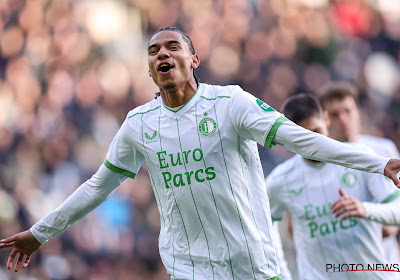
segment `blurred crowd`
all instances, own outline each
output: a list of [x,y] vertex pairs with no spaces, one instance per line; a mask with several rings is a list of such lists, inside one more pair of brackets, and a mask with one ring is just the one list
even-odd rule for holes
[[[0,237],[6,237],[26,229],[61,203],[78,186],[95,172],[104,159],[109,145],[128,111],[154,98],[157,89],[148,74],[147,59],[147,44],[152,33],[160,27],[177,26],[191,37],[202,64],[195,72],[201,82],[215,84],[237,84],[279,110],[284,100],[291,95],[302,92],[315,93],[320,86],[331,80],[343,80],[353,82],[360,91],[360,101],[363,114],[363,132],[391,138],[400,149],[400,28],[400,2],[388,0],[349,0],[345,1],[313,0],[65,0],[0,0]],[[92,213],[46,244],[33,258],[29,267],[16,274],[5,269],[9,249],[0,250],[0,279],[37,280],[57,279],[120,280],[151,279],[158,280],[169,279],[158,255],[159,214],[145,165],[134,180],[127,179],[111,198]],[[290,157],[290,153],[279,147],[270,150],[260,149],[266,176],[275,165]]]

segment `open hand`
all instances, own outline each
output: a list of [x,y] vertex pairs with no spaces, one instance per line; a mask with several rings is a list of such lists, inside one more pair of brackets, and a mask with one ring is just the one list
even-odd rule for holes
[[337,218],[342,215],[343,215],[340,219],[342,220],[346,219],[350,217],[358,217],[365,218],[366,216],[366,212],[364,207],[362,203],[353,197],[349,197],[343,190],[344,189],[339,188],[339,190],[340,198],[338,199],[332,204],[331,209],[332,213],[335,214],[335,218]]
[[[5,239],[1,239],[0,248],[13,247],[13,249],[9,256],[7,263],[7,269],[11,269],[15,257],[19,254],[19,256],[15,266],[14,271],[16,272],[20,269],[22,264],[22,268],[26,268],[30,261],[32,255],[36,250],[40,248],[41,244],[36,240],[29,230],[25,231],[12,236]],[[26,257],[24,262],[24,257]]]

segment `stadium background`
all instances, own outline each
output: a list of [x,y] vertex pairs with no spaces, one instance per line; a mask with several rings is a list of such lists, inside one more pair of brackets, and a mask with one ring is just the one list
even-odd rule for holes
[[[55,1],[37,0],[0,0],[0,237],[5,237],[28,228],[37,220],[60,204],[80,183],[89,178],[103,161],[109,144],[129,110],[152,99],[157,89],[148,75],[146,47],[152,32],[163,26],[178,26],[191,37],[201,61],[197,74],[201,82],[216,84],[238,84],[278,110],[288,96],[301,92],[314,92],[328,80],[344,80],[354,82],[359,89],[363,115],[363,132],[391,138],[400,149],[400,86],[399,82],[400,38],[400,1],[382,0],[357,0],[339,1],[317,0],[118,0]],[[158,211],[144,166],[134,181],[127,179],[110,200],[59,236],[51,240],[36,253],[29,267],[16,274],[4,270],[9,250],[0,250],[0,279],[34,280],[61,279],[115,280],[168,279],[159,257],[157,242],[160,224]],[[290,152],[278,147],[272,150],[260,149],[266,176],[276,164],[291,156]],[[285,229],[281,227],[284,246],[292,273],[296,277],[295,258],[292,246]]]

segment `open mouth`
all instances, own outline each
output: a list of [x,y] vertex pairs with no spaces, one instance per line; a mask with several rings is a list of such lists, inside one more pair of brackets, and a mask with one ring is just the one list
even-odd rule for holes
[[162,73],[162,74],[166,74],[170,72],[174,67],[174,66],[168,63],[163,63],[158,67],[158,71]]

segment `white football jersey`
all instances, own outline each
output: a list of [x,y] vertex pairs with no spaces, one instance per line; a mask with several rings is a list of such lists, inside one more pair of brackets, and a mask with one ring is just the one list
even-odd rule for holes
[[272,140],[279,126],[286,118],[265,103],[243,90],[238,86],[215,86],[199,84],[196,94],[183,106],[175,112],[165,106],[160,97],[131,111],[113,141],[106,158],[105,165],[112,170],[133,178],[144,161],[146,161],[161,218],[161,227],[159,239],[159,248],[162,261],[172,279],[278,279],[279,269],[277,264],[268,199],[261,165],[257,147],[257,143],[267,147],[273,147]]
[[[382,175],[363,172],[328,163],[319,163],[311,164],[298,154],[275,168],[267,178],[266,182],[270,199],[271,213],[273,219],[280,220],[287,209],[292,215],[293,235],[295,244],[299,279],[315,280],[324,279],[363,279],[394,279],[396,272],[342,272],[332,273],[333,269],[329,270],[329,265],[356,264],[362,264],[363,268],[368,270],[368,264],[387,264],[382,245],[382,232],[380,224],[366,219],[352,217],[342,221],[331,213],[331,204],[340,197],[338,189],[342,188],[348,195],[354,197],[360,201],[387,202],[400,194],[391,181]],[[352,269],[344,266],[342,270]],[[361,270],[361,266],[352,268]]]
[[372,150],[377,154],[381,156],[397,159],[400,159],[400,155],[395,144],[390,139],[379,137],[368,135],[360,135],[357,142],[367,147]]
[[[391,158],[400,159],[400,155],[395,144],[390,139],[368,135],[359,135],[358,139],[358,143],[370,149],[379,155]],[[383,239],[383,245],[384,251],[388,261],[395,263],[400,263],[400,252],[396,235],[392,235]],[[400,276],[397,277],[400,279]]]

